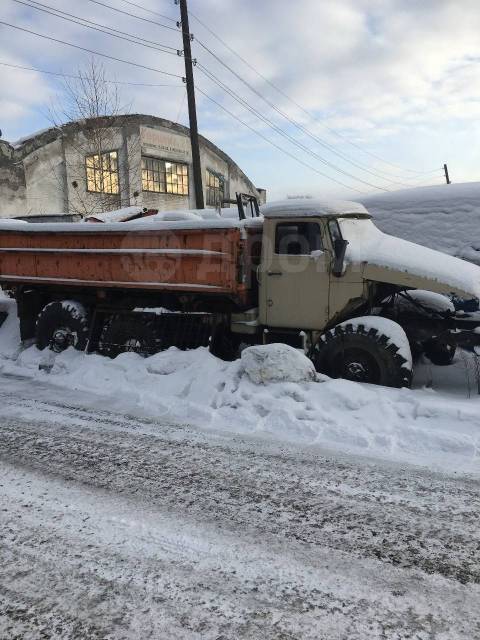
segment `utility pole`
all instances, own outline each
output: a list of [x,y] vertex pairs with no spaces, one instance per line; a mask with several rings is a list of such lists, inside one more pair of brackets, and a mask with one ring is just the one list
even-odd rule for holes
[[175,0],[176,4],[180,4],[181,21],[179,25],[182,31],[185,65],[186,82],[189,116],[192,157],[193,175],[196,204],[196,209],[204,209],[204,205],[203,186],[198,132],[193,67],[193,63],[191,49],[191,42],[192,38],[189,29],[189,20],[187,4],[187,0]]
[[447,164],[445,164],[443,165],[445,176],[446,182],[447,184],[451,184],[450,177],[449,179],[449,174]]

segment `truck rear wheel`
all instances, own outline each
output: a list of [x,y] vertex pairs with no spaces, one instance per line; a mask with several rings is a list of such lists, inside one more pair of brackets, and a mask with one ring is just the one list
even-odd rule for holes
[[409,387],[411,383],[411,370],[406,361],[399,353],[399,346],[394,344],[391,339],[374,328],[366,328],[362,325],[346,324],[326,332],[315,346],[312,353],[312,359],[317,370],[333,378],[343,378],[354,381],[393,387]]
[[78,350],[84,350],[87,344],[89,331],[88,313],[84,306],[75,301],[67,300],[52,302],[46,305],[39,314],[36,323],[36,344],[38,349],[42,350],[48,347],[54,352],[59,353],[71,346]]
[[161,350],[160,342],[157,338],[154,328],[140,317],[116,316],[105,326],[100,339],[100,349],[102,354],[112,358],[116,357],[122,353],[131,352],[147,357]]

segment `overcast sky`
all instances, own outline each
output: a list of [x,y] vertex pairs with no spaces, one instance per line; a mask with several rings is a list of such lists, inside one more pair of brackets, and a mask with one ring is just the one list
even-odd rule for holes
[[[312,119],[249,68],[191,16],[191,32],[274,105],[304,129],[297,128],[243,84],[195,41],[194,55],[200,63],[297,143],[282,137],[208,79],[197,66],[196,73],[197,86],[262,135],[262,139],[201,94],[197,94],[200,132],[230,154],[258,186],[266,187],[274,198],[294,194],[354,196],[360,192],[399,188],[400,184],[441,183],[441,165],[447,161],[455,183],[480,179],[480,2],[475,0],[190,0],[190,9],[256,69],[312,115]],[[0,19],[36,32],[174,74],[184,75],[182,59],[108,36],[42,13],[11,0],[0,0]],[[1,67],[0,124],[4,138],[12,141],[49,125],[48,106],[61,100],[61,81],[53,76]],[[104,59],[109,76],[116,81],[171,85],[167,87],[121,86],[121,96],[132,112],[152,114],[188,124],[185,93],[180,79]],[[71,74],[88,62],[90,54],[0,25],[0,61]],[[182,48],[179,33],[117,13],[90,0],[42,0],[43,4],[172,47]],[[135,0],[139,4],[175,20],[179,10],[172,0]],[[124,0],[101,0],[117,8],[174,27],[174,23],[131,6]],[[350,190],[320,175],[319,171],[347,185]],[[417,176],[407,170],[423,171],[437,170],[432,174]]]

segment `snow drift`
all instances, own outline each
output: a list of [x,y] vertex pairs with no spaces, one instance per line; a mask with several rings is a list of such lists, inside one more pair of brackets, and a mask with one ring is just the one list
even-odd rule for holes
[[[185,352],[173,348],[145,359],[129,352],[112,360],[96,355],[86,355],[71,349],[56,356],[47,351],[39,352],[34,346],[21,350],[14,303],[2,297],[0,307],[10,309],[9,319],[0,329],[0,373],[21,375],[73,390],[85,391],[101,397],[104,406],[115,412],[158,418],[162,423],[168,422],[194,425],[199,428],[279,439],[296,445],[317,447],[425,465],[435,468],[480,474],[480,400],[476,397],[465,399],[465,367],[461,356],[453,367],[437,368],[426,365],[418,371],[417,390],[387,389],[317,376],[302,354],[287,347],[276,345],[246,350],[242,359],[231,363],[220,361],[203,348]],[[447,376],[448,394],[422,388],[424,384],[438,383],[437,371]],[[38,369],[41,364],[51,366],[51,373]],[[470,393],[474,394],[475,380],[469,381]],[[455,390],[464,396],[452,394]]]
[[361,200],[373,217],[379,228],[386,233],[453,255],[480,262],[480,255],[474,248],[480,246],[479,224],[480,218],[480,182],[414,188],[366,197]]

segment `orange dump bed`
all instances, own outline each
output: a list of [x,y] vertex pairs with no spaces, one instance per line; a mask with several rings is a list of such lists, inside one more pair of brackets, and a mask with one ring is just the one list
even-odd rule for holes
[[0,282],[11,284],[28,283],[81,286],[104,288],[131,288],[155,290],[177,290],[189,292],[199,291],[229,295],[241,300],[246,297],[246,285],[239,281],[239,260],[243,259],[241,233],[238,227],[217,228],[163,229],[154,228],[126,229],[119,225],[108,225],[109,229],[99,229],[100,225],[64,224],[48,226],[28,224],[0,227]]

